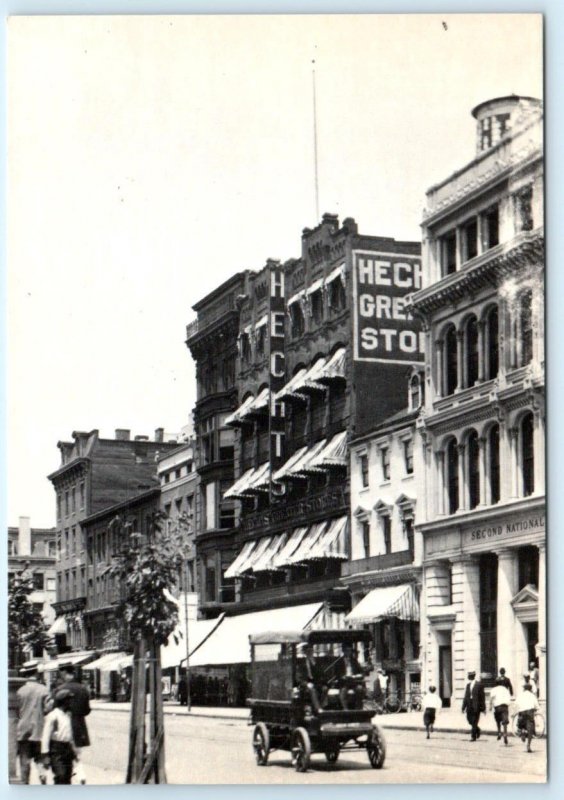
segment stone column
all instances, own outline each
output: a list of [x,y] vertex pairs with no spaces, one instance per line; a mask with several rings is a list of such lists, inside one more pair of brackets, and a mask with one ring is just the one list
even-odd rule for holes
[[485,331],[486,327],[484,319],[478,322],[478,382],[480,383],[484,381],[486,372],[485,368],[486,362],[486,340]]
[[435,396],[438,398],[442,397],[444,393],[443,388],[444,377],[443,364],[444,355],[443,346],[443,340],[439,340],[435,342],[435,362],[436,366],[435,373],[436,380],[435,387]]
[[479,506],[489,505],[491,502],[491,489],[488,474],[488,456],[487,439],[484,437],[479,437],[479,444]]
[[519,493],[518,479],[519,479],[518,429],[514,427],[509,429],[508,428],[509,444],[509,454],[510,460],[507,469],[510,476],[510,498],[514,498],[518,497]]
[[499,422],[500,438],[500,503],[506,500],[510,497],[511,487],[511,477],[510,473],[511,455],[511,448],[510,439],[506,422],[505,417],[502,417]]
[[546,667],[546,545],[544,542],[538,545],[539,555],[538,618],[538,633],[539,639],[537,648],[539,661],[539,680],[540,698],[545,702],[547,698]]
[[456,622],[454,628],[452,640],[454,703],[462,700],[466,683],[467,672],[472,669],[479,671],[481,666],[480,645],[479,563],[471,557],[462,556],[458,559],[453,559],[452,570],[453,604],[456,610]]
[[466,447],[464,444],[457,445],[458,453],[459,490],[459,510],[463,510],[468,508],[467,495],[468,497],[467,484],[467,467],[465,455]]
[[533,435],[534,447],[534,495],[544,495],[545,491],[545,428],[543,410],[539,408],[534,410],[534,431]]
[[513,672],[515,663],[515,618],[513,609],[511,605],[511,601],[517,591],[518,575],[518,567],[517,550],[509,548],[503,548],[495,551],[498,557],[497,617],[497,661],[498,667],[505,667],[512,681],[517,677]]
[[436,473],[437,478],[436,485],[436,490],[435,494],[437,499],[437,514],[441,516],[445,514],[445,494],[446,490],[445,479],[445,451],[438,451],[435,453]]
[[464,377],[465,373],[464,368],[464,356],[463,335],[463,331],[456,331],[457,349],[457,387],[458,391],[466,387]]

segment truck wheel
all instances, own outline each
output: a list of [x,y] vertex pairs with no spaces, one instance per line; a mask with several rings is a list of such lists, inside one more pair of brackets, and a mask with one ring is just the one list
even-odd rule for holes
[[386,746],[384,736],[380,728],[374,726],[373,730],[368,739],[367,744],[367,751],[371,767],[377,769],[381,769],[384,765],[386,754]]
[[292,759],[297,772],[306,772],[309,766],[311,754],[311,744],[309,734],[305,728],[299,727],[294,731],[292,739]]
[[256,725],[253,732],[252,744],[256,759],[257,765],[262,766],[267,765],[270,747],[270,738],[268,730],[265,724],[261,722]]

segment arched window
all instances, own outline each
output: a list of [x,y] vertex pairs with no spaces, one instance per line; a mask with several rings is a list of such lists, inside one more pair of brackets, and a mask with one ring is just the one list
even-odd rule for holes
[[305,328],[305,321],[303,311],[300,302],[295,302],[290,305],[291,325],[291,334],[292,338],[297,338],[303,335]]
[[459,504],[458,460],[458,449],[456,440],[451,439],[446,448],[446,475],[448,502],[448,513],[453,514],[458,510]]
[[530,496],[534,491],[534,425],[533,414],[529,412],[523,417],[520,427],[521,461],[523,496]]
[[473,509],[480,503],[480,463],[479,442],[477,432],[473,430],[469,435],[467,441],[467,451],[469,503],[469,508]]
[[488,436],[488,451],[489,471],[490,487],[491,503],[494,504],[500,501],[500,472],[499,449],[500,441],[499,426],[496,422],[490,429]]
[[466,385],[471,388],[478,380],[479,368],[478,324],[476,317],[472,316],[468,321],[465,329],[466,373],[467,380]]
[[444,385],[445,395],[449,395],[453,393],[457,387],[458,381],[458,372],[457,365],[458,361],[457,354],[457,336],[455,327],[451,324],[448,328],[445,334],[444,341]]
[[421,386],[420,379],[418,375],[413,375],[410,381],[410,385],[409,390],[410,397],[409,402],[411,411],[420,407],[421,403]]
[[532,359],[533,341],[532,318],[532,291],[528,290],[521,295],[519,301],[519,335],[520,355],[519,366],[524,366],[530,363]]
[[499,366],[499,316],[497,307],[493,307],[489,312],[486,319],[486,348],[487,358],[486,379],[492,380],[497,377]]

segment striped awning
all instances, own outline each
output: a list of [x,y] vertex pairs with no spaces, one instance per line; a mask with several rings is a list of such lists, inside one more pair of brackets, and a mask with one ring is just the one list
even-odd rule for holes
[[246,492],[250,493],[260,491],[269,491],[270,477],[270,462],[265,462],[256,469],[249,482]]
[[323,373],[324,368],[327,366],[327,357],[321,357],[314,363],[300,381],[296,385],[296,392],[313,391],[327,391],[327,387],[320,383],[318,379]]
[[260,392],[245,412],[245,416],[247,417],[268,411],[269,403],[269,388],[265,387]]
[[290,476],[293,468],[308,451],[308,447],[306,446],[296,451],[281,468],[276,471],[272,476],[274,481],[280,481],[289,476]]
[[314,293],[322,288],[324,283],[322,278],[320,278],[312,283],[306,290],[306,295],[310,295]]
[[289,306],[301,300],[305,297],[305,289],[303,289],[298,292],[289,298],[287,305]]
[[88,671],[97,669],[103,672],[119,671],[122,663],[127,659],[131,659],[133,657],[124,652],[111,652],[103,655],[83,667],[84,670]]
[[274,398],[277,400],[282,400],[290,398],[297,398],[306,401],[308,397],[304,394],[300,394],[296,389],[297,386],[307,373],[307,369],[303,368],[298,371],[282,389],[278,391]]
[[329,274],[325,280],[325,283],[328,284],[339,278],[342,280],[343,284],[345,283],[346,267],[347,265],[343,264],[336,268]]
[[288,536],[285,532],[273,537],[270,543],[262,553],[253,561],[251,569],[255,573],[259,572],[276,571],[273,561],[280,552],[287,542]]
[[318,378],[319,382],[328,382],[339,379],[346,379],[345,371],[346,359],[346,348],[339,348],[327,362],[321,374]]
[[243,424],[244,419],[255,400],[254,396],[249,396],[232,414],[227,417],[224,423],[226,425],[230,425],[235,426]]
[[308,467],[311,471],[334,467],[346,467],[348,461],[347,432],[343,431],[332,438],[323,449],[321,449],[315,457],[309,461]]
[[224,498],[237,497],[244,497],[248,486],[252,480],[253,476],[256,471],[255,468],[251,468],[244,473],[237,480],[224,494]]
[[268,315],[265,314],[257,321],[255,325],[255,329],[258,329],[266,325],[268,321]]
[[294,529],[286,543],[281,549],[277,555],[273,557],[272,564],[275,569],[280,569],[290,565],[290,561],[289,560],[300,546],[308,531],[308,527],[299,527],[301,528]]
[[257,543],[252,541],[245,543],[245,544],[230,566],[228,568],[224,574],[224,578],[235,578],[240,574],[239,570],[248,560]]
[[59,615],[55,620],[49,628],[47,632],[48,635],[53,636],[59,634],[66,634],[67,630],[67,626],[65,617]]
[[285,477],[290,478],[305,478],[309,472],[322,472],[321,468],[311,467],[311,464],[327,444],[327,440],[323,439],[316,443],[304,453],[301,457],[288,471]]
[[344,516],[330,522],[326,530],[324,530],[318,538],[315,544],[311,547],[308,558],[309,560],[326,559],[348,560],[347,547],[347,540],[348,518]]
[[324,521],[313,525],[308,530],[307,534],[303,539],[300,545],[292,555],[287,560],[288,565],[296,565],[311,560],[310,553],[315,547],[323,533],[327,530],[328,523]]
[[378,587],[372,590],[355,606],[347,616],[347,621],[369,623],[392,617],[398,618],[402,620],[419,621],[420,615],[418,595],[413,584],[402,584],[395,586]]

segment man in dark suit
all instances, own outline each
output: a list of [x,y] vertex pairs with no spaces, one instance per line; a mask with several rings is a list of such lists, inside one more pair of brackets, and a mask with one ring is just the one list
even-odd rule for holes
[[84,718],[89,715],[91,710],[89,700],[89,691],[80,681],[76,680],[73,665],[69,663],[60,665],[60,671],[63,683],[61,687],[71,692],[70,708],[73,737],[77,759],[76,770],[77,776],[82,784],[86,783],[80,757],[82,748],[90,745],[88,730]]
[[483,686],[480,681],[476,680],[476,672],[471,670],[468,674],[468,683],[466,687],[462,708],[462,712],[466,712],[466,716],[471,728],[471,741],[476,741],[480,736],[480,731],[479,724],[480,714],[486,712],[485,694]]

